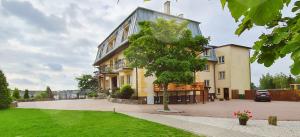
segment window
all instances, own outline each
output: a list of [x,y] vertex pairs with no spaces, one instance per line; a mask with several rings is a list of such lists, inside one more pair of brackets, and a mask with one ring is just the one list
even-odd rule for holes
[[217,93],[220,94],[220,88],[218,88]]
[[209,82],[211,81],[207,80],[204,80],[204,83],[206,87],[209,87]]
[[121,76],[120,79],[120,86],[121,88],[124,84],[124,76]]
[[127,84],[129,84],[130,86],[131,82],[131,76],[129,75],[127,75]]
[[113,60],[110,60],[110,68],[113,68]]
[[219,58],[218,56],[218,60],[220,64],[224,64],[225,63],[225,59],[224,56],[220,56]]
[[204,70],[205,71],[209,71],[209,66],[210,65],[206,64]]
[[209,56],[209,50],[205,50],[203,54],[205,56]]
[[225,71],[221,71],[220,73],[219,71],[219,79],[221,80],[225,79]]
[[129,21],[124,25],[123,30],[122,41],[126,40],[128,37],[129,31],[130,21]]
[[107,48],[106,54],[107,53],[113,49],[115,45],[116,39],[116,38],[117,37],[113,36],[108,43]]

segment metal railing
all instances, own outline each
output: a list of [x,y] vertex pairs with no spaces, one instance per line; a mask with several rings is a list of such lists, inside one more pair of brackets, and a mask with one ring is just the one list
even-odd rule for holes
[[119,70],[117,69],[129,68],[128,64],[126,63],[125,59],[119,59],[116,63],[115,61],[114,69]]

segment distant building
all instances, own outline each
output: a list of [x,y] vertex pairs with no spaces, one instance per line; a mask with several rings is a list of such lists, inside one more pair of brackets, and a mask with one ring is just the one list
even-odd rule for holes
[[86,98],[86,92],[79,90],[60,90],[62,91],[57,91],[55,98],[56,99],[60,100],[71,99],[79,99]]

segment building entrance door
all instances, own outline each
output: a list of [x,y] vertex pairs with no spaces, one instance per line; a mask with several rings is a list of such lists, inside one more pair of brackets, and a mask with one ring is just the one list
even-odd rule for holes
[[113,77],[111,78],[112,86],[112,90],[115,90],[117,87],[117,77]]
[[229,100],[229,88],[225,88],[223,89],[224,93],[224,98],[225,100]]

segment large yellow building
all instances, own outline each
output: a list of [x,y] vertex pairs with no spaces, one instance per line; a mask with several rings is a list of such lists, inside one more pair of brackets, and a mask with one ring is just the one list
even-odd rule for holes
[[[189,22],[188,27],[192,32],[193,36],[202,34],[199,27],[199,22],[184,18],[180,16],[171,15],[167,6],[165,13],[155,11],[139,7],[135,10],[98,46],[98,53],[94,64],[99,70],[97,74],[99,81],[99,86],[104,90],[113,91],[125,84],[131,85],[135,90],[134,96],[143,103],[151,104],[158,103],[158,99],[154,96],[161,96],[161,93],[154,93],[153,88],[153,83],[155,77],[144,77],[145,69],[130,68],[127,66],[128,62],[124,58],[123,51],[129,46],[128,41],[128,36],[138,32],[139,30],[138,22],[148,20],[154,21],[157,18],[174,19],[179,21],[188,20]],[[249,48],[237,45],[225,45],[223,46],[207,46],[207,50],[201,57],[208,58],[207,69],[201,72],[196,72],[196,81],[201,82],[205,82],[207,86],[211,87],[209,92],[216,95],[219,98],[231,98],[231,90],[238,90],[240,94],[243,94],[245,89],[250,89],[250,76],[249,53]],[[173,94],[180,95],[185,94],[185,98],[175,98],[181,102],[182,100],[189,101],[196,99],[195,101],[201,101],[196,97],[190,97],[193,95],[192,91],[183,93],[179,92],[170,93]]]

